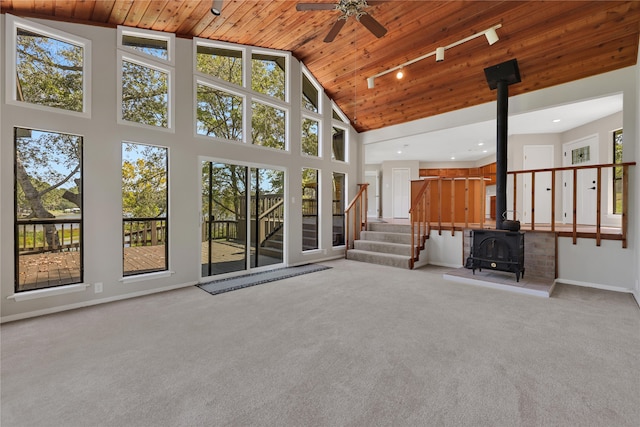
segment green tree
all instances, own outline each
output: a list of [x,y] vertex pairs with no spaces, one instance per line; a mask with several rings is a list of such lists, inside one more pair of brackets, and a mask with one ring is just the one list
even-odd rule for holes
[[83,48],[69,43],[21,29],[18,30],[16,37],[16,64],[18,99],[26,102],[74,111],[83,111]]
[[123,143],[124,149],[122,171],[122,193],[123,215],[127,217],[142,218],[165,218],[167,213],[167,152],[166,148],[130,143]]

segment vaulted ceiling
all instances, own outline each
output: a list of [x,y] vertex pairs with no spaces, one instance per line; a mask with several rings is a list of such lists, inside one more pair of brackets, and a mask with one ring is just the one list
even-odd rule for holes
[[[389,31],[379,39],[353,17],[349,18],[333,42],[327,44],[323,40],[341,13],[335,10],[297,12],[295,0],[224,0],[221,16],[211,14],[212,0],[1,0],[2,13],[106,26],[122,25],[175,33],[180,37],[199,37],[289,51],[304,63],[359,131],[373,130],[495,100],[496,94],[487,85],[484,68],[516,58],[523,82],[510,86],[511,96],[634,65],[637,61],[640,30],[640,2],[580,1],[372,1],[366,11]],[[482,36],[446,51],[445,61],[439,62],[430,57],[406,67],[404,79],[398,81],[392,73],[376,79],[375,88],[368,89],[367,78],[495,25],[503,25],[497,31],[500,41],[490,46]],[[337,3],[339,0],[299,0],[306,3]]]

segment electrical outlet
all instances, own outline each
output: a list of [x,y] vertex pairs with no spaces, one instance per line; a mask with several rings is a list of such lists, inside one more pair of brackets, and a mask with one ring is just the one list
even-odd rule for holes
[[95,293],[99,293],[103,292],[103,284],[102,282],[98,282],[94,284],[94,291]]

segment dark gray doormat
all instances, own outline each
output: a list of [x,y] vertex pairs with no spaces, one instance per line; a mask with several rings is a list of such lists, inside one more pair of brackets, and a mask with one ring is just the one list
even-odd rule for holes
[[217,280],[197,285],[200,288],[213,295],[253,286],[296,276],[333,268],[318,264],[307,264],[298,266],[281,268],[257,273],[253,273],[236,277]]

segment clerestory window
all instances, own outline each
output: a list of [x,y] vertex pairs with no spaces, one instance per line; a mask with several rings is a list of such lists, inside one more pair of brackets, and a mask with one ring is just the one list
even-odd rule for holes
[[90,116],[91,42],[86,39],[18,18],[7,14],[7,38],[13,42],[10,46],[9,77],[12,81],[7,94],[8,102],[48,109],[48,108]]

